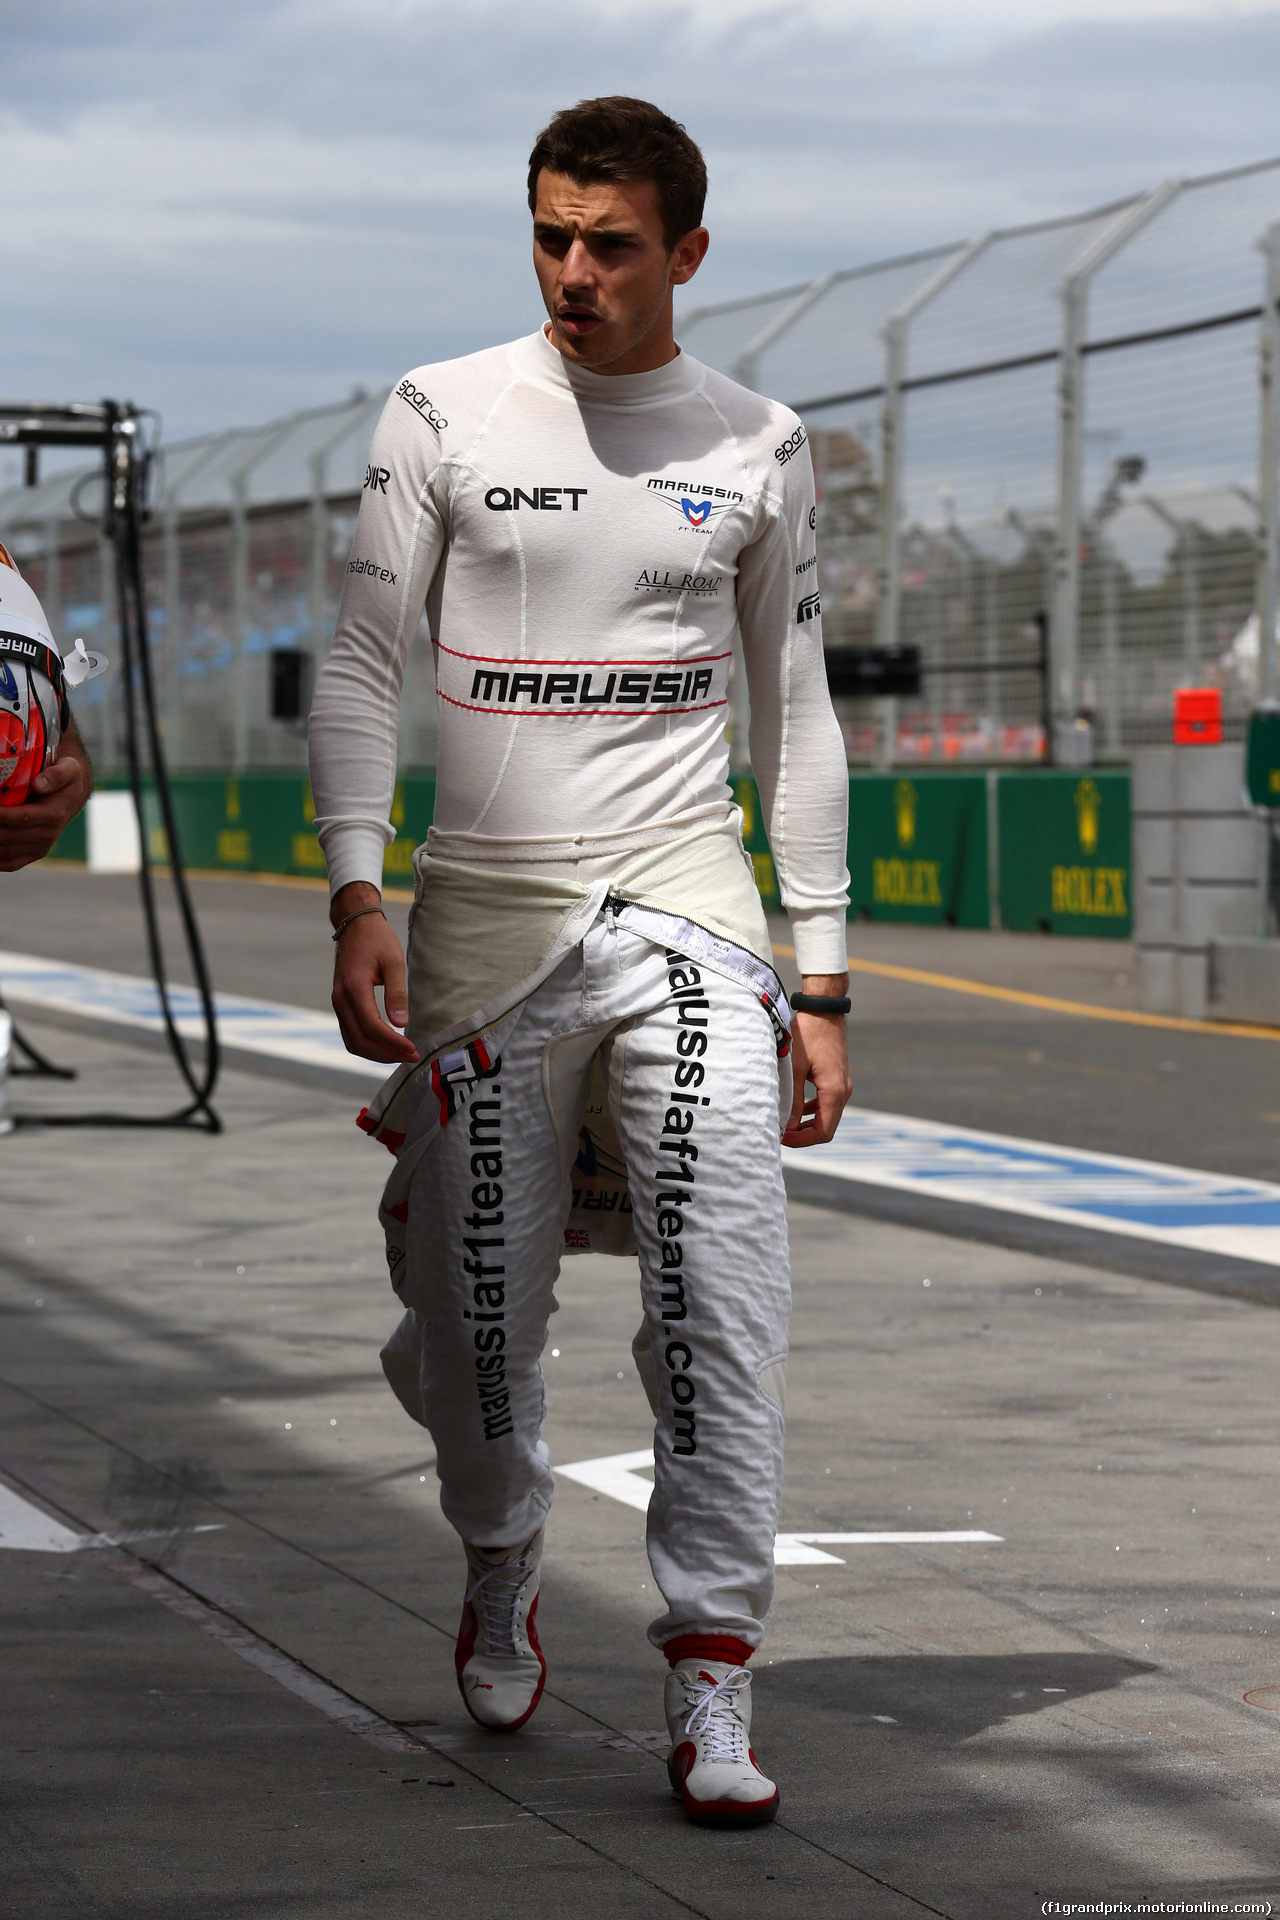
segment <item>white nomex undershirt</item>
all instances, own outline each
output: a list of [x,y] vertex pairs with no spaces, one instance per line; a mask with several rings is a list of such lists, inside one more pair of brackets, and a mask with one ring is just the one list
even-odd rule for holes
[[316,823],[334,891],[355,879],[380,885],[394,784],[398,710],[405,658],[425,604],[435,645],[440,725],[432,856],[531,872],[623,858],[726,817],[731,805],[724,725],[734,636],[741,634],[751,706],[750,755],[802,972],[843,972],[845,964],[847,766],[825,679],[817,585],[814,482],[804,429],[797,416],[682,354],[654,373],[602,376],[569,365],[541,332],[512,344],[412,372],[392,392],[375,435],[333,645],[318,678],[309,734]]

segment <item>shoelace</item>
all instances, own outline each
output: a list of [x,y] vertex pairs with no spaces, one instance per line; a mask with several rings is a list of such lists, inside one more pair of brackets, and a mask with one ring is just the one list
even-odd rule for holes
[[527,1558],[498,1564],[486,1570],[466,1591],[465,1600],[470,1604],[480,1595],[480,1604],[476,1609],[483,1634],[483,1651],[489,1657],[517,1657],[519,1652],[515,1638],[515,1617],[523,1591],[532,1570]]
[[752,1676],[747,1667],[732,1668],[720,1681],[682,1675],[687,1704],[692,1702],[692,1710],[685,1726],[686,1734],[704,1737],[705,1757],[709,1760],[746,1760],[745,1731],[734,1710],[738,1693],[750,1687]]

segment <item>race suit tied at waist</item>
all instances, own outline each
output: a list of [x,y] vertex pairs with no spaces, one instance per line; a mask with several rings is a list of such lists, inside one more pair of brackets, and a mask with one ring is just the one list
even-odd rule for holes
[[[492,1070],[526,1000],[578,944],[605,906],[622,925],[748,987],[771,1014],[780,1056],[788,1050],[790,1010],[771,961],[767,928],[741,838],[741,817],[735,810],[728,819],[636,856],[592,886],[533,874],[510,873],[417,855],[418,887],[410,927],[409,968],[410,1032],[423,1060],[396,1070],[361,1115],[359,1124],[398,1157],[382,1208],[390,1246],[414,1166],[433,1138]],[[593,1067],[571,1177],[573,1200],[565,1251],[635,1252],[626,1167],[612,1121],[598,1055]]]

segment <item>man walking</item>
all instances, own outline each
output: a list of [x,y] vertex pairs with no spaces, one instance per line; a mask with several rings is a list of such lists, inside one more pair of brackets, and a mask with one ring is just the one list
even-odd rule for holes
[[[376,434],[334,642],[319,679],[311,720],[312,780],[337,942],[334,1005],[351,1051],[401,1065],[363,1123],[398,1154],[382,1205],[392,1277],[407,1313],[383,1356],[391,1384],[435,1439],[444,1511],[465,1544],[468,1574],[456,1660],[464,1701],[481,1725],[513,1729],[534,1712],[546,1677],[535,1625],[544,1521],[552,1499],[539,1357],[565,1242],[639,1247],[645,1323],[635,1349],[657,1417],[648,1554],[667,1608],[648,1633],[666,1657],[671,1782],[691,1817],[725,1825],[772,1819],[779,1796],[750,1747],[750,1664],[772,1595],[790,1281],[780,1149],[830,1139],[850,1090],[844,1031],[847,771],[826,684],[814,585],[815,496],[804,427],[794,415],[691,360],[674,342],[672,297],[705,257],[703,156],[681,127],[646,102],[608,97],[561,112],[538,138],[529,166],[535,264],[549,322],[530,338],[413,372],[393,391]],[[419,854],[407,967],[380,909],[403,663],[425,603],[436,651],[440,722],[434,826]],[[805,989],[787,1008],[727,781],[726,702],[737,636],[750,688],[752,760]],[[569,1213],[608,1155],[615,1148],[611,1211]]]

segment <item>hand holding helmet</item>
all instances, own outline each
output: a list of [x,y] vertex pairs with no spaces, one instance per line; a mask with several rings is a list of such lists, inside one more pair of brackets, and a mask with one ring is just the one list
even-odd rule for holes
[[0,871],[12,871],[44,856],[84,804],[92,782],[88,762],[71,718],[66,689],[81,683],[108,664],[100,655],[87,653],[81,641],[63,662],[35,594],[22,579],[5,549],[0,545],[0,811]]

